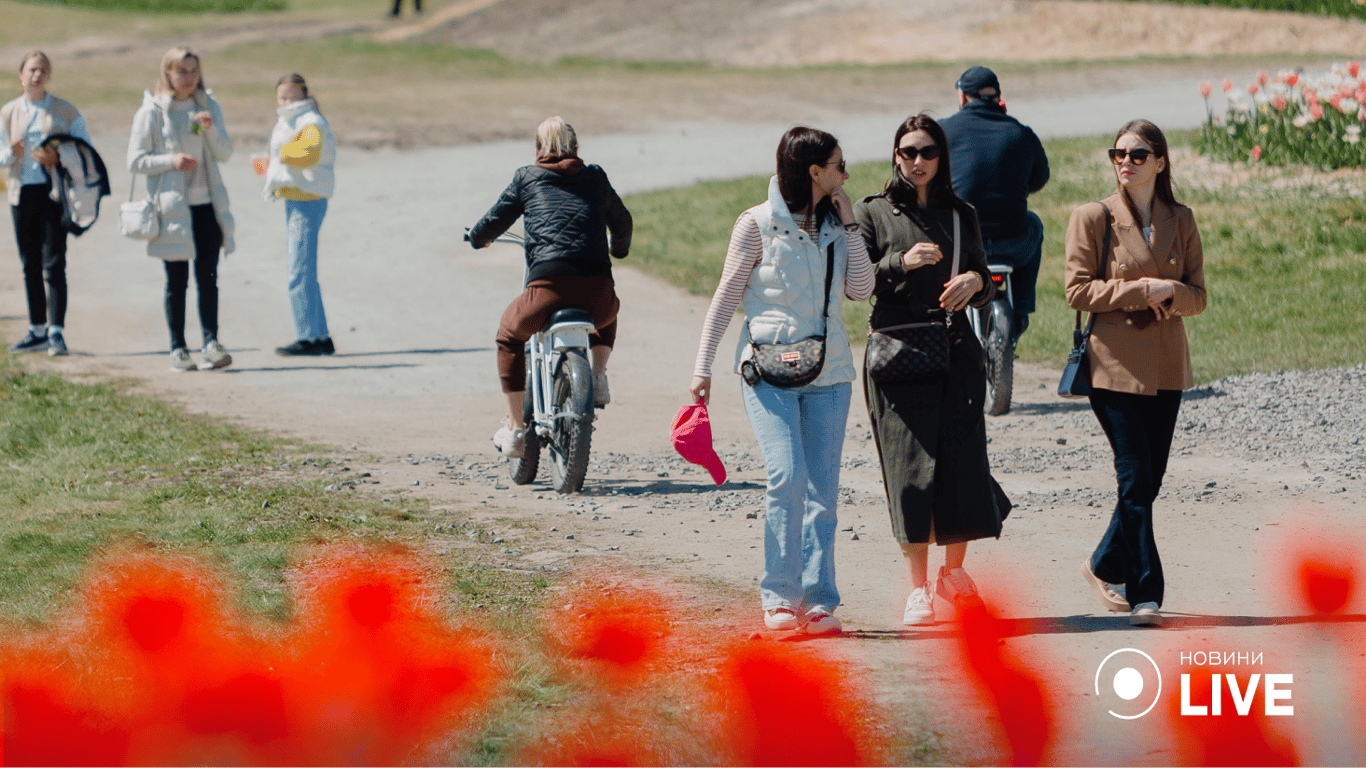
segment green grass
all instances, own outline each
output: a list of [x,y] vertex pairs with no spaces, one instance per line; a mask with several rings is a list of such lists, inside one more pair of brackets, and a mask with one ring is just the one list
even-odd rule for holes
[[[350,489],[354,475],[342,457],[317,446],[296,447],[263,433],[192,415],[149,398],[131,395],[119,384],[75,384],[52,374],[28,372],[12,355],[0,355],[0,505],[0,622],[42,621],[69,598],[89,555],[115,543],[134,542],[172,551],[198,552],[240,576],[239,602],[246,611],[279,620],[290,615],[283,575],[292,555],[305,544],[356,539],[420,544],[439,525],[477,532],[459,511],[433,511],[424,500],[407,498],[390,502]],[[494,616],[510,616],[539,601],[547,585],[545,579],[490,567],[482,545],[471,545],[475,551],[450,561],[446,574],[454,604],[486,606]]]
[[1219,7],[1288,12],[1361,19],[1366,19],[1366,6],[1353,0],[1165,0],[1181,4],[1214,6]]
[[[1248,372],[1329,367],[1359,363],[1366,340],[1366,304],[1359,297],[1366,280],[1366,204],[1326,183],[1295,187],[1282,184],[1276,176],[1260,175],[1247,182],[1206,191],[1182,185],[1180,162],[1175,165],[1178,199],[1194,208],[1204,247],[1209,305],[1204,315],[1186,320],[1196,378],[1200,382]],[[634,195],[626,201],[637,221],[632,260],[644,269],[699,295],[714,291],[735,216],[765,198],[767,177],[752,177]],[[1069,347],[1074,313],[1066,307],[1062,292],[1063,242],[1071,210],[1113,192],[1113,177],[1103,153],[1111,136],[1045,141],[1052,171],[1051,183],[1029,203],[1045,224],[1044,254],[1038,285],[1038,310],[1017,351],[1022,359],[1060,366]],[[877,192],[888,177],[889,163],[852,165],[847,189],[854,198]],[[845,320],[852,342],[864,337],[869,303],[845,302]],[[1168,138],[1174,149],[1192,147],[1196,133],[1172,132]]]

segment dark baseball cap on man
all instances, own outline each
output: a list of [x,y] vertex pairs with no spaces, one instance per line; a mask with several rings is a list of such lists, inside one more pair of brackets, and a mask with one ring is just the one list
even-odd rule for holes
[[962,73],[954,86],[970,96],[977,97],[982,89],[994,89],[996,97],[1000,95],[1000,86],[996,74],[988,68],[983,66],[973,66]]

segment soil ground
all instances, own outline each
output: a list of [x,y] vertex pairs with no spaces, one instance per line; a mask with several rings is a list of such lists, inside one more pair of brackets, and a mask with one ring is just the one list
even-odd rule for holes
[[[323,231],[322,281],[338,355],[322,359],[278,359],[271,348],[293,341],[286,299],[282,208],[262,201],[245,156],[255,150],[250,128],[224,171],[238,222],[238,251],[220,266],[222,337],[236,361],[225,371],[176,375],[167,370],[161,266],[116,233],[112,200],[100,225],[70,246],[69,358],[32,362],[73,377],[132,376],[147,389],[186,407],[354,451],[353,470],[371,473],[362,487],[393,497],[423,495],[495,528],[505,540],[509,568],[644,570],[662,580],[753,591],[762,563],[759,513],[764,477],[734,381],[719,383],[712,409],[717,444],[732,473],[721,490],[677,459],[667,442],[668,425],[684,398],[706,297],[689,296],[623,265],[616,273],[623,309],[609,405],[596,422],[594,464],[582,495],[561,498],[546,486],[512,487],[488,440],[501,414],[490,340],[504,304],[521,289],[522,257],[511,245],[473,252],[458,239],[532,152],[526,142],[342,152],[338,161],[339,186]],[[1165,631],[1135,630],[1119,615],[1101,615],[1077,570],[1102,533],[1114,481],[1104,437],[1072,418],[1087,406],[1055,397],[1056,369],[1024,364],[1017,371],[1016,408],[988,423],[993,466],[1016,507],[1001,539],[973,545],[967,565],[987,598],[1008,619],[1001,647],[1048,681],[1059,719],[1045,762],[1061,764],[1171,764],[1182,759],[1165,721],[1113,719],[1092,689],[1097,669],[1110,651],[1135,647],[1157,658],[1168,697],[1176,688],[1183,653],[1218,650],[1264,653],[1263,673],[1292,673],[1295,716],[1273,724],[1298,739],[1306,764],[1366,763],[1360,706],[1342,707],[1342,680],[1366,680],[1361,608],[1339,624],[1310,621],[1293,598],[1287,566],[1290,547],[1360,536],[1361,474],[1329,488],[1309,455],[1296,462],[1253,461],[1179,438],[1157,517],[1172,619]],[[866,416],[856,396],[845,448],[838,565],[846,635],[823,643],[823,651],[846,659],[893,712],[917,712],[942,741],[944,759],[968,764],[1008,762],[998,720],[958,675],[948,624],[912,631],[899,623],[907,580],[888,523]],[[896,95],[885,82],[833,107],[817,103],[794,76],[770,99],[704,99],[699,85],[684,110],[638,83],[581,139],[623,192],[761,170],[782,125],[800,119],[863,119],[880,127],[916,98],[948,108],[945,79],[938,74]],[[934,17],[1001,57],[1055,40],[1049,59],[1128,54],[1087,31],[1236,29],[1237,13],[1123,3],[1003,3],[981,23],[984,3],[959,2]],[[1105,126],[1128,119],[1101,97],[1127,93],[1123,73],[1173,85],[1152,97],[1171,100],[1193,91],[1190,81],[1227,75],[1223,64],[1187,62],[1016,70],[1020,103],[1044,120],[1052,105],[1071,104],[1059,125],[1088,110]],[[527,8],[551,25],[554,5],[506,1],[486,8],[483,29],[436,25],[416,31],[425,37],[499,46],[511,54],[542,49],[545,39],[586,40],[571,28],[553,36],[525,23]],[[898,30],[905,41],[928,11],[918,3],[741,4],[738,8],[801,20],[809,6],[885,14],[873,31]],[[1286,37],[1245,50],[1251,27],[1287,25],[1281,17],[1257,15],[1243,33],[1196,41],[1166,53],[1277,53]],[[22,335],[24,301],[17,268],[0,273],[5,338]],[[1308,34],[1361,48],[1362,24],[1292,17]],[[482,106],[525,134],[543,112],[509,94]],[[739,610],[726,598],[720,630],[777,641],[761,628],[757,606]],[[120,165],[126,117],[91,119],[105,157]],[[680,53],[742,64],[791,64],[744,48],[738,35],[728,54]],[[684,586],[678,611],[687,616],[709,610],[711,594]],[[680,50],[719,39],[708,26],[675,28]],[[268,128],[270,104],[229,115],[229,123]],[[622,15],[619,5],[591,3],[602,29]],[[702,3],[673,20],[725,18],[722,11]],[[131,54],[113,47],[93,59],[111,66],[129,63]],[[441,102],[439,120],[462,125],[460,102]],[[886,62],[871,36],[848,48]],[[16,263],[12,239],[0,237],[0,262]],[[370,120],[360,110],[342,109],[334,122]],[[1053,30],[1089,18],[1094,24],[1066,36]],[[113,202],[127,193],[125,174],[117,174]],[[600,53],[589,47],[554,53]]]

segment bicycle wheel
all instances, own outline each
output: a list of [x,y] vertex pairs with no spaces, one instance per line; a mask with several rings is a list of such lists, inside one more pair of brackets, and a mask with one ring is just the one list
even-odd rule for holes
[[986,327],[987,385],[984,407],[987,414],[995,416],[1006,414],[1010,410],[1013,384],[1013,366],[1014,352],[1010,342],[1011,322],[1010,313],[1003,302],[997,301],[991,303],[989,323]]
[[552,485],[557,492],[564,494],[579,492],[585,477],[589,459],[593,416],[592,372],[583,350],[574,349],[564,353],[552,384],[551,410],[552,426],[548,444],[552,473]]
[[536,431],[532,392],[529,388],[524,393],[524,406],[523,411],[524,423],[526,428],[524,440],[524,452],[521,458],[512,460],[510,464],[511,479],[515,484],[524,485],[532,483],[538,474],[540,451],[540,438]]

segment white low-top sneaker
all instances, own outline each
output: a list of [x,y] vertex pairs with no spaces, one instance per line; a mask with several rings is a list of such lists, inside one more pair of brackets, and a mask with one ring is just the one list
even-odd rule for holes
[[1144,602],[1134,607],[1131,613],[1130,622],[1131,626],[1161,626],[1164,620],[1164,618],[1159,610],[1159,605],[1155,602]]
[[779,631],[794,630],[801,626],[801,622],[795,611],[787,606],[766,610],[764,620],[767,629]]
[[816,636],[836,634],[842,632],[842,624],[838,618],[831,614],[822,610],[807,614],[807,620],[803,628],[806,634]]
[[915,589],[910,595],[907,600],[903,617],[903,625],[908,626],[927,626],[935,623],[933,600],[928,583],[925,587]]
[[187,349],[182,347],[172,351],[170,357],[170,370],[177,373],[196,370],[197,366],[191,357]]
[[232,363],[232,357],[218,340],[210,340],[203,348],[198,366],[199,370],[210,370],[224,368]]

